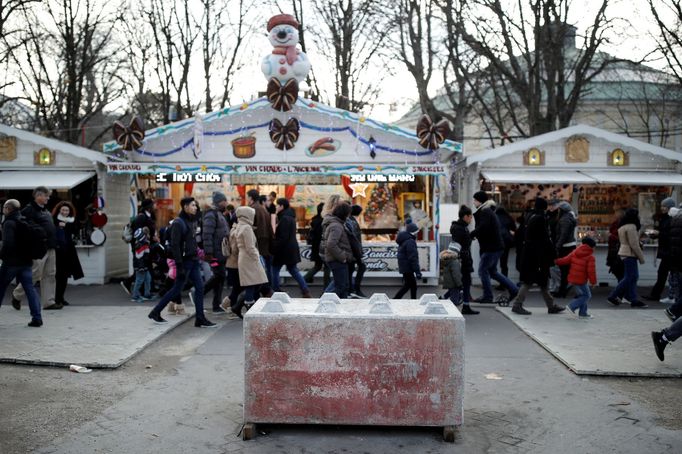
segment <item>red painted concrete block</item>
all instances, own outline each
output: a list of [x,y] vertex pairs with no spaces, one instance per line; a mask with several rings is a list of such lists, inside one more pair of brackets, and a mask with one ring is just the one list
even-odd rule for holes
[[376,303],[365,300],[343,300],[339,303],[300,299],[287,302],[260,300],[247,314],[244,321],[245,359],[245,387],[244,414],[245,422],[259,423],[306,423],[372,425],[457,426],[462,425],[464,370],[464,319],[454,305],[437,303],[422,304],[415,300],[394,300]]

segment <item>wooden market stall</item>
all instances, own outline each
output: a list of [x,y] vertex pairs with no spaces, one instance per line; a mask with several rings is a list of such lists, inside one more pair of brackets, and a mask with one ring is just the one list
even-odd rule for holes
[[[517,142],[470,156],[458,163],[454,173],[458,183],[458,198],[461,203],[471,205],[474,191],[485,190],[516,219],[537,196],[570,202],[578,217],[577,237],[592,236],[598,243],[597,256],[598,277],[601,282],[614,282],[605,265],[609,226],[616,210],[633,207],[639,209],[647,263],[640,268],[640,284],[647,285],[655,282],[657,264],[655,259],[657,244],[647,233],[656,229],[661,199],[671,196],[680,202],[682,183],[682,153],[666,149],[617,134],[585,125],[577,125]],[[509,257],[510,272],[515,279],[514,260],[513,254]]]

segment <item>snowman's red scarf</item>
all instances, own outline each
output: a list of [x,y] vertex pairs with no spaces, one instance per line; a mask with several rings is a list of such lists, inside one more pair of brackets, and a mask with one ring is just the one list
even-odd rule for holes
[[273,49],[272,54],[281,55],[285,55],[288,64],[291,65],[295,62],[299,53],[298,49],[294,46],[275,46]]

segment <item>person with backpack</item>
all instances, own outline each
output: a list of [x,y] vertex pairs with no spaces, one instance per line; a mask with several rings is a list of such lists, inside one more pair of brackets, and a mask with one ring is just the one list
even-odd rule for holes
[[161,317],[161,313],[171,300],[178,296],[189,279],[195,288],[194,298],[195,312],[195,327],[212,327],[217,326],[205,317],[203,308],[204,284],[198,254],[198,248],[195,234],[197,221],[196,216],[198,209],[197,203],[193,197],[186,197],[181,200],[181,211],[179,215],[173,222],[170,235],[171,254],[177,266],[175,285],[169,290],[147,316],[158,324],[168,322]]
[[223,213],[227,205],[227,197],[222,193],[217,191],[212,194],[212,206],[204,213],[203,217],[202,236],[205,255],[204,260],[210,264],[212,275],[205,284],[205,294],[213,290],[212,311],[215,314],[224,314],[227,312],[219,305],[222,301],[222,297],[226,274],[225,264],[228,258],[223,255],[222,248],[223,240],[228,236],[230,228],[226,219]]
[[64,306],[70,305],[64,298],[69,276],[75,280],[82,279],[84,275],[80,261],[78,257],[75,245],[74,238],[77,234],[79,229],[75,208],[71,202],[63,201],[57,204],[52,211],[53,218],[56,229],[57,246],[56,251],[56,285],[55,302]]
[[14,199],[9,199],[3,204],[2,243],[2,249],[0,249],[0,258],[2,262],[0,269],[0,307],[7,288],[13,279],[18,279],[20,285],[26,293],[31,315],[31,320],[27,325],[31,327],[39,327],[43,325],[41,314],[41,307],[39,298],[34,286],[32,276],[32,259],[28,242],[32,240],[28,235],[27,228],[20,213],[20,203]]
[[[56,232],[56,227],[50,212],[46,208],[49,198],[50,191],[45,186],[38,186],[33,191],[33,201],[21,210],[21,214],[28,224],[32,239],[30,246],[33,250],[32,276],[34,284],[40,281],[41,300],[47,310],[63,309],[63,305],[55,301],[56,287],[56,249],[57,245]],[[15,309],[19,310],[21,306],[21,301],[25,295],[23,286],[17,286],[14,290],[12,296],[12,304]]]

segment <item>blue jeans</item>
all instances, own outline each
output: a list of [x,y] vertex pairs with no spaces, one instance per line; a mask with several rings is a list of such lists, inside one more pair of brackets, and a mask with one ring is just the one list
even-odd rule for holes
[[148,298],[151,294],[151,274],[149,270],[145,269],[136,270],[135,275],[135,282],[133,287],[132,296],[133,299],[140,299],[140,288],[144,283],[144,296]]
[[462,299],[462,289],[460,288],[454,288],[448,290],[450,300],[453,304],[458,305],[463,302]]
[[491,278],[497,281],[501,284],[506,287],[513,297],[518,293],[518,287],[510,280],[508,278],[497,271],[497,265],[500,257],[503,251],[498,251],[496,252],[485,252],[481,254],[478,272],[483,288],[483,300],[493,301],[493,296]]
[[32,266],[10,266],[3,264],[0,268],[0,305],[1,305],[7,288],[13,279],[17,279],[22,287],[27,296],[31,317],[35,320],[42,321],[40,300],[33,284],[32,273]]
[[[303,292],[308,291],[308,288],[303,277],[295,264],[291,265],[286,265],[286,268],[289,273],[296,281]],[[282,266],[272,266],[273,287],[272,285],[274,291],[280,291],[280,273]]]
[[589,285],[586,283],[581,285],[573,284],[576,294],[574,298],[568,306],[572,312],[579,308],[579,315],[587,315],[587,304],[591,297],[591,291]]
[[609,295],[609,298],[614,298],[620,295],[624,295],[631,303],[638,300],[636,292],[637,282],[639,277],[638,266],[638,259],[634,257],[623,257],[624,271],[624,276],[623,278]]
[[348,297],[349,288],[348,287],[348,264],[337,261],[332,261],[327,263],[331,270],[333,275],[333,284],[335,289],[335,293],[341,298],[343,299]]
[[472,283],[471,276],[471,272],[462,272],[462,285],[463,283],[462,292],[463,302],[468,303],[472,302],[471,291],[470,293]]
[[170,301],[179,296],[186,283],[190,280],[195,289],[194,293],[195,315],[196,320],[205,320],[203,304],[204,294],[204,288],[203,275],[200,261],[183,261],[181,266],[184,272],[184,279],[176,279],[173,286],[161,299],[153,309],[152,312],[158,314],[163,310]]
[[273,260],[272,256],[261,256],[265,272],[268,280],[268,284],[272,287],[275,285],[273,277],[273,268],[272,260]]
[[253,285],[244,287],[245,297],[245,303],[253,304],[256,300],[257,293],[259,289],[260,285],[256,284],[258,285]]

